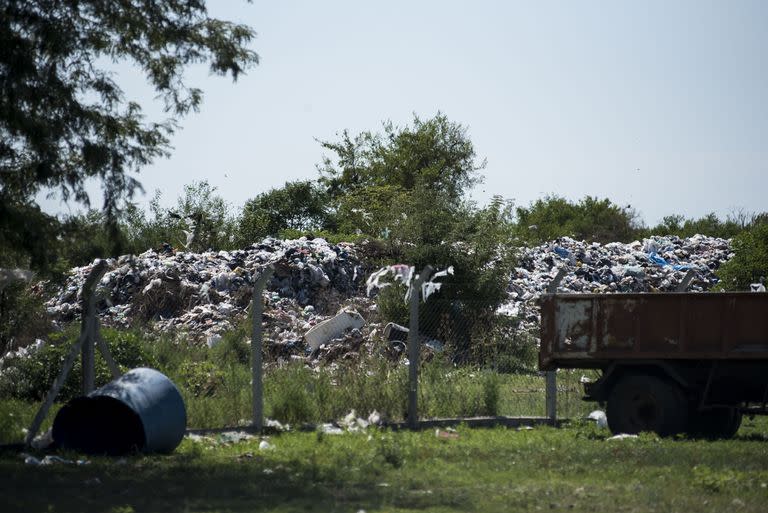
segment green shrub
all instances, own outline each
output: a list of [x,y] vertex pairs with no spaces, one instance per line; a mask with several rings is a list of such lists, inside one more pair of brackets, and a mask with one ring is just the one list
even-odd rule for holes
[[649,230],[649,235],[672,235],[685,238],[698,234],[714,237],[725,238],[731,238],[737,235],[750,225],[751,221],[748,220],[746,215],[728,215],[725,220],[721,220],[715,213],[710,213],[698,219],[687,219],[681,215],[673,215],[665,216],[659,224]]
[[410,315],[409,311],[409,307],[404,298],[408,288],[403,284],[398,282],[385,287],[379,291],[377,298],[377,310],[384,321],[391,322],[407,327]]
[[[59,374],[63,363],[75,340],[79,334],[75,326],[63,332],[50,336],[50,343],[29,357],[7,359],[0,375],[0,398],[11,398],[38,401],[45,397]],[[120,331],[103,327],[101,333],[113,357],[122,370],[143,366],[156,367],[155,362],[143,344],[141,335],[132,331]],[[78,356],[59,394],[58,399],[64,401],[79,395],[81,391],[82,373],[80,361]],[[111,381],[112,377],[108,367],[97,348],[95,363],[95,385],[99,387]]]
[[234,329],[223,334],[220,342],[211,349],[212,360],[222,367],[234,364],[238,364],[249,365],[251,357],[249,323],[242,323]]
[[482,374],[482,395],[485,415],[494,416],[498,415],[500,403],[500,380],[497,373],[489,371],[484,371]]
[[181,381],[180,385],[190,391],[194,397],[207,397],[212,396],[224,385],[224,375],[211,361],[187,361],[182,364],[179,370],[179,374]]
[[486,317],[484,321],[478,321],[471,335],[471,352],[470,361],[487,368],[490,368],[502,373],[532,373],[537,371],[538,341],[535,335],[519,330],[520,319],[503,315],[491,315]]
[[271,189],[246,202],[237,224],[237,240],[240,246],[245,247],[268,236],[276,236],[283,230],[294,230],[299,231],[318,230],[329,227],[328,198],[323,188],[314,181],[302,181],[286,182],[283,187]]
[[641,232],[642,225],[636,212],[630,207],[621,207],[606,199],[600,199],[588,196],[576,203],[558,196],[548,196],[534,202],[528,207],[517,207],[515,234],[518,238],[531,244],[537,244],[564,236],[568,236],[579,240],[596,241],[604,243],[620,241],[628,242],[638,237]]
[[4,355],[9,350],[29,345],[37,338],[44,336],[51,328],[50,322],[47,317],[43,300],[41,293],[33,291],[26,282],[17,281],[0,290],[0,356]]
[[390,432],[379,437],[376,449],[376,453],[385,463],[390,465],[395,468],[401,468],[405,462],[405,455],[400,442],[394,438]]
[[718,287],[724,290],[748,290],[751,283],[758,282],[761,277],[768,277],[768,220],[756,223],[756,224],[738,235],[733,239],[732,246],[735,255],[720,267],[717,274],[721,281]]
[[300,424],[316,420],[317,407],[327,394],[323,394],[322,387],[327,391],[320,374],[315,374],[309,369],[300,364],[290,364],[284,367],[273,369],[265,380],[267,395],[270,399],[270,407],[267,411],[270,417],[292,424]]

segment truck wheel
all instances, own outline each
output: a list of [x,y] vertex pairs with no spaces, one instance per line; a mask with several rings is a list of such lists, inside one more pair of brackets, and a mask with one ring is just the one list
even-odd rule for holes
[[632,374],[624,377],[613,387],[608,397],[607,414],[609,427],[614,434],[624,433],[633,434],[645,431],[655,432],[661,436],[670,436],[685,431],[688,420],[687,405],[681,389],[674,384],[654,376]]
[[711,439],[730,439],[735,435],[741,425],[742,417],[741,411],[737,408],[719,408],[708,410],[695,413],[691,420],[691,434],[696,437],[701,437]]

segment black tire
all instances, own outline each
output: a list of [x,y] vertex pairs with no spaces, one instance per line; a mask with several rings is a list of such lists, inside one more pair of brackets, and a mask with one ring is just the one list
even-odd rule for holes
[[742,414],[740,410],[736,408],[719,408],[715,409],[697,412],[691,416],[690,434],[695,437],[711,439],[730,439],[735,435],[741,424],[742,418]]
[[662,436],[671,436],[686,431],[688,420],[688,412],[687,403],[681,389],[675,384],[655,376],[634,374],[621,377],[609,394],[607,408],[607,419],[610,430],[615,434],[625,433],[634,434],[641,432],[654,432]]

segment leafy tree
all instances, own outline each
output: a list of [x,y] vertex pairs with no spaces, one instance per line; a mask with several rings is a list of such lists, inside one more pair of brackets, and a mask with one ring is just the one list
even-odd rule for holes
[[[473,356],[472,333],[488,331],[498,321],[494,311],[508,298],[506,287],[515,262],[515,250],[512,235],[512,205],[497,195],[488,207],[480,209],[468,202],[456,205],[430,190],[418,189],[409,197],[410,201],[404,207],[407,214],[405,221],[394,229],[392,235],[399,249],[401,262],[407,262],[420,269],[429,264],[437,270],[453,266],[455,275],[440,280],[444,283],[440,293],[430,298],[420,311],[420,328],[423,333],[447,343],[457,360],[466,361]],[[402,313],[389,309],[400,316],[395,320],[403,323]],[[384,301],[391,299],[384,295]]]
[[20,347],[24,347],[34,342],[35,338],[45,336],[50,330],[52,326],[45,309],[43,291],[38,287],[30,287],[29,283],[22,281],[16,281],[9,284],[0,284],[0,356],[5,355],[7,351]]
[[[84,185],[89,178],[100,180],[104,193],[104,209],[108,220],[115,226],[122,200],[129,199],[141,184],[129,174],[169,152],[169,138],[181,117],[199,107],[203,92],[186,84],[184,72],[189,64],[209,63],[212,73],[236,78],[259,59],[247,46],[255,34],[248,27],[209,17],[203,0],[125,1],[105,2],[97,0],[6,0],[0,6],[0,240],[4,247],[16,239],[39,240],[48,234],[35,224],[13,222],[35,210],[34,197],[41,190],[57,191],[63,198],[90,205]],[[132,62],[141,70],[164,103],[169,118],[155,122],[145,121],[140,105],[127,100],[117,82],[103,65],[107,60]],[[32,266],[41,259],[29,244],[18,247],[30,251]]]
[[534,202],[528,207],[516,207],[517,234],[524,242],[535,243],[550,240],[567,235],[575,235],[572,230],[572,221],[578,216],[576,205],[564,198],[556,196],[548,196]]
[[384,134],[365,132],[351,139],[348,132],[344,131],[341,143],[322,142],[323,147],[336,153],[339,165],[337,170],[327,158],[321,170],[333,192],[374,185],[399,187],[405,190],[412,190],[418,187],[434,189],[454,201],[461,199],[468,189],[480,181],[478,171],[485,166],[485,162],[477,163],[473,144],[467,136],[467,129],[459,124],[451,122],[441,112],[432,118],[424,121],[414,115],[413,125],[400,128],[389,122],[383,123]]
[[312,231],[333,227],[327,206],[328,197],[324,190],[316,182],[308,181],[285,182],[284,187],[271,189],[246,202],[238,223],[237,236],[238,243],[242,246],[249,245],[267,236],[278,236],[282,230]]
[[72,215],[63,219],[57,244],[51,248],[51,252],[55,251],[57,260],[56,269],[65,271],[74,266],[80,266],[91,262],[97,258],[105,258],[118,255],[111,252],[116,248],[128,248],[128,242],[122,229],[113,230],[106,226],[104,212],[92,209],[83,214]]
[[346,232],[360,232],[376,237],[386,236],[402,219],[408,204],[412,204],[414,195],[430,191],[444,203],[454,208],[459,206],[470,188],[481,181],[480,171],[486,162],[477,162],[474,147],[464,126],[449,121],[445,115],[439,113],[430,119],[422,120],[415,115],[412,125],[401,128],[389,122],[383,124],[383,133],[365,132],[352,137],[347,130],[343,132],[338,142],[321,141],[321,146],[335,155],[334,159],[326,156],[319,168],[321,174],[320,183],[326,186],[334,208],[339,229]]
[[0,267],[29,267],[33,269],[49,272],[55,266],[56,256],[51,250],[62,225],[56,218],[45,213],[31,200],[6,200],[0,189]]
[[628,242],[640,234],[641,224],[635,211],[628,207],[621,207],[606,199],[598,199],[588,195],[577,203],[558,196],[548,196],[534,202],[528,207],[516,207],[517,225],[516,235],[528,243],[537,243],[565,236],[569,236],[581,240],[608,242],[621,241]]
[[235,219],[230,205],[216,193],[216,188],[205,180],[185,185],[183,194],[177,198],[177,205],[173,208],[161,207],[161,191],[156,191],[153,199],[150,203],[150,217],[145,216],[143,212],[134,210],[126,217],[123,229],[129,239],[133,252],[139,252],[158,247],[163,243],[167,243],[176,248],[189,251],[197,251],[229,249],[234,246]]
[[665,216],[660,224],[649,230],[651,235],[674,235],[685,238],[698,234],[723,238],[732,238],[752,224],[753,220],[748,218],[743,212],[729,215],[723,221],[714,213],[710,213],[698,219],[687,219],[681,215],[673,215]]
[[717,273],[721,281],[720,288],[726,290],[748,290],[751,283],[757,282],[762,278],[768,278],[768,214],[762,214],[756,217],[752,226],[735,236],[732,243],[732,248],[735,255],[720,267]]

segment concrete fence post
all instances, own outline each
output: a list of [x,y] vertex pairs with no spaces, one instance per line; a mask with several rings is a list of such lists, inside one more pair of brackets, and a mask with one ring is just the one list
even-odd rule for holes
[[118,370],[105,343],[100,338],[96,313],[96,286],[106,271],[106,261],[100,259],[87,278],[82,289],[82,294],[83,301],[81,319],[81,333],[76,343],[71,347],[59,373],[27,432],[25,443],[29,446],[39,431],[41,425],[73,366],[78,355],[80,353],[83,374],[82,387],[83,395],[87,395],[95,389],[95,341],[100,340],[100,348],[112,371],[114,378]]
[[555,426],[557,421],[557,394],[556,371],[548,371],[546,374],[546,415],[553,426]]
[[408,405],[408,416],[407,420],[409,429],[418,429],[418,379],[420,356],[419,315],[419,308],[421,292],[421,285],[431,276],[433,269],[431,266],[427,265],[418,276],[413,279],[411,283],[411,291],[409,299],[410,315],[408,342],[409,378]]
[[263,390],[262,357],[263,339],[262,326],[263,306],[262,293],[267,282],[274,271],[274,267],[270,264],[262,269],[260,275],[254,274],[254,285],[252,303],[252,328],[251,351],[252,373],[252,388],[253,412],[252,426],[258,432],[263,431]]
[[81,351],[82,381],[82,394],[87,395],[95,389],[95,346],[97,338],[98,322],[96,315],[96,294],[95,290],[97,285],[106,271],[106,260],[99,260],[88,276],[82,288],[82,301],[81,336],[84,336]]
[[[557,421],[557,394],[556,371],[548,371],[546,374],[546,416],[554,427]],[[568,273],[567,267],[561,267],[555,276],[548,285],[547,289],[547,293],[552,294],[556,294],[559,286],[562,281]]]

